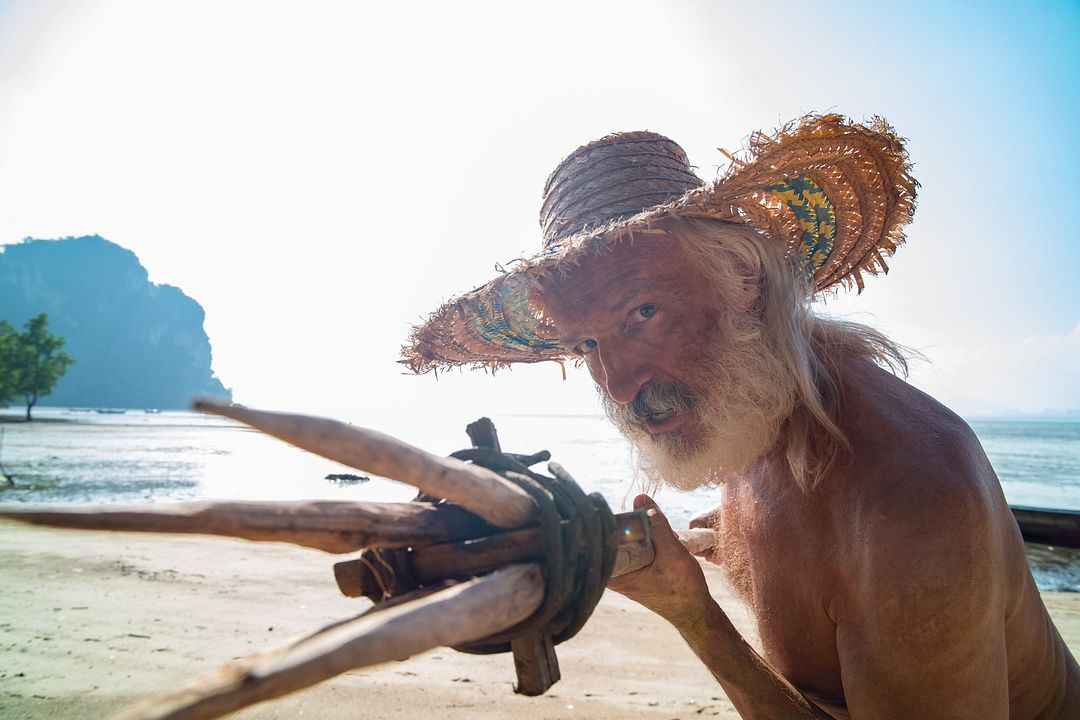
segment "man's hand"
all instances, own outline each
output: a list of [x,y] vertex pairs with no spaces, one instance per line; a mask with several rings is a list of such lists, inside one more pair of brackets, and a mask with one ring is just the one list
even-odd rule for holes
[[646,509],[649,517],[651,535],[656,557],[650,565],[642,569],[610,580],[608,587],[636,601],[665,618],[679,629],[686,628],[702,617],[707,604],[713,602],[700,566],[679,540],[662,512],[648,495],[641,494],[634,498],[633,509]]
[[639,495],[634,500],[634,509],[647,509],[655,555],[653,563],[642,569],[610,580],[608,586],[647,607],[671,622],[720,683],[742,717],[758,719],[789,718],[812,718],[816,720],[831,720],[828,715],[817,708],[757,654],[741,636],[710,594],[700,565],[679,540],[664,515],[648,495]]

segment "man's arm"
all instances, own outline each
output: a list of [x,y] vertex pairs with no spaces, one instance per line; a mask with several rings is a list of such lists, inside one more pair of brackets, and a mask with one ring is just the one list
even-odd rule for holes
[[[895,507],[890,516],[851,521],[867,528],[859,537],[860,553],[851,558],[847,584],[836,589],[837,647],[847,708],[853,719],[890,717],[1006,719],[1009,709],[1004,631],[1008,586],[995,544],[1001,529],[987,517],[986,499],[956,488],[930,499],[931,489],[913,482],[909,495],[919,499],[910,507]],[[657,560],[647,568],[612,580],[608,586],[645,605],[670,621],[711,671],[743,718],[829,718],[750,647],[711,597],[698,563],[679,543],[662,513],[647,496],[638,496],[634,506],[648,508]]]
[[831,720],[829,716],[807,699],[748,644],[710,594],[700,565],[680,543],[664,515],[648,496],[640,495],[634,501],[634,509],[647,508],[656,556],[652,564],[646,568],[611,580],[607,586],[644,605],[672,623],[721,685],[741,716],[746,719],[803,718]]

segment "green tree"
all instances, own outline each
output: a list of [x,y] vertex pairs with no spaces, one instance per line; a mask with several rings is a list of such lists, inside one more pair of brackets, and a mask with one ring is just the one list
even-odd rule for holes
[[26,416],[27,421],[32,420],[31,411],[40,398],[51,393],[59,379],[74,360],[62,350],[65,340],[47,331],[47,313],[42,313],[26,321],[23,332],[16,334],[14,345],[10,350],[10,359],[4,360],[8,375],[13,378],[15,392],[24,396],[27,407]]
[[14,361],[18,338],[18,332],[7,320],[0,320],[0,406],[7,406],[18,394],[16,387],[16,374],[14,368]]

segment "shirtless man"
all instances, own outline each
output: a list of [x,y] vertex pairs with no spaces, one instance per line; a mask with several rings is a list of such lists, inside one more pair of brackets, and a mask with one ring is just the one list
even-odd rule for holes
[[[722,542],[710,558],[721,563],[757,618],[766,662],[742,639],[708,592],[700,566],[674,537],[663,515],[647,496],[638,496],[634,506],[650,508],[657,558],[647,569],[613,580],[609,585],[669,619],[713,673],[743,717],[1058,718],[1080,715],[1080,671],[1051,623],[1026,564],[1022,540],[993,471],[970,428],[947,409],[877,365],[892,348],[859,328],[831,327],[810,333],[811,350],[830,359],[836,391],[835,420],[851,447],[803,491],[787,456],[793,408],[776,418],[760,413],[763,394],[775,391],[778,397],[766,404],[770,414],[790,402],[791,385],[764,361],[746,369],[769,380],[748,393],[727,386],[741,380],[724,358],[742,353],[738,340],[718,331],[723,313],[746,313],[755,303],[717,297],[700,267],[671,239],[618,247],[607,255],[591,258],[565,280],[551,285],[548,309],[564,337],[573,338],[615,421],[636,442],[654,473],[683,488],[707,481],[710,468],[720,468],[725,482],[721,509],[696,524],[718,526]],[[748,300],[760,285],[761,267],[733,280]],[[739,233],[718,225],[698,232],[715,232],[717,243]],[[760,335],[747,341],[751,352],[770,352]],[[672,413],[680,394],[695,400]],[[731,426],[712,427],[716,413]],[[806,312],[798,305],[783,312]]]
[[[414,337],[414,366],[526,360],[511,343],[582,361],[595,381],[610,418],[635,445],[647,477],[682,489],[723,482],[723,505],[691,524],[715,529],[719,540],[707,559],[720,563],[757,618],[764,657],[747,644],[709,593],[700,565],[680,544],[659,508],[644,494],[634,501],[650,513],[656,557],[650,566],[608,584],[669,620],[708,667],[744,718],[1080,718],[1080,669],[1053,626],[1027,567],[1021,538],[996,477],[975,436],[960,418],[898,377],[906,368],[902,354],[887,338],[869,328],[814,316],[808,300],[824,284],[876,267],[835,253],[865,245],[869,222],[844,224],[850,212],[883,207],[876,248],[895,249],[896,231],[909,216],[906,156],[886,126],[856,127],[832,116],[812,119],[755,149],[756,157],[727,178],[698,190],[667,188],[669,201],[641,202],[643,182],[674,174],[656,158],[671,141],[645,133],[611,136],[571,154],[549,179],[542,218],[549,243],[528,284],[502,278],[440,311]],[[805,143],[824,134],[831,153],[853,127],[873,139],[880,154],[831,175]],[[876,183],[840,185],[833,181],[874,166],[886,199],[864,196],[845,209],[842,198]],[[785,241],[780,222],[785,208],[751,186],[766,189],[802,221],[818,202],[808,227],[827,235],[829,243],[802,232]],[[532,325],[512,301],[517,292],[527,296]],[[474,339],[496,345],[507,335],[503,350],[485,351]],[[468,325],[470,308],[479,308],[482,322]],[[839,152],[841,167],[854,151]],[[798,147],[795,160],[781,151]],[[453,343],[435,343],[456,332]]]

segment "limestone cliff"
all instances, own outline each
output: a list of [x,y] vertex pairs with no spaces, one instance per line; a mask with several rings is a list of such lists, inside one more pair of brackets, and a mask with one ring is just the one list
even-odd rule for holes
[[184,408],[195,393],[230,394],[211,370],[211,346],[203,326],[205,315],[202,307],[179,288],[150,282],[146,271],[134,253],[96,235],[55,240],[26,239],[22,243],[0,247],[0,317],[20,328],[27,318],[46,311],[51,332],[67,339],[65,349],[76,361],[43,403],[56,406],[151,408]]

